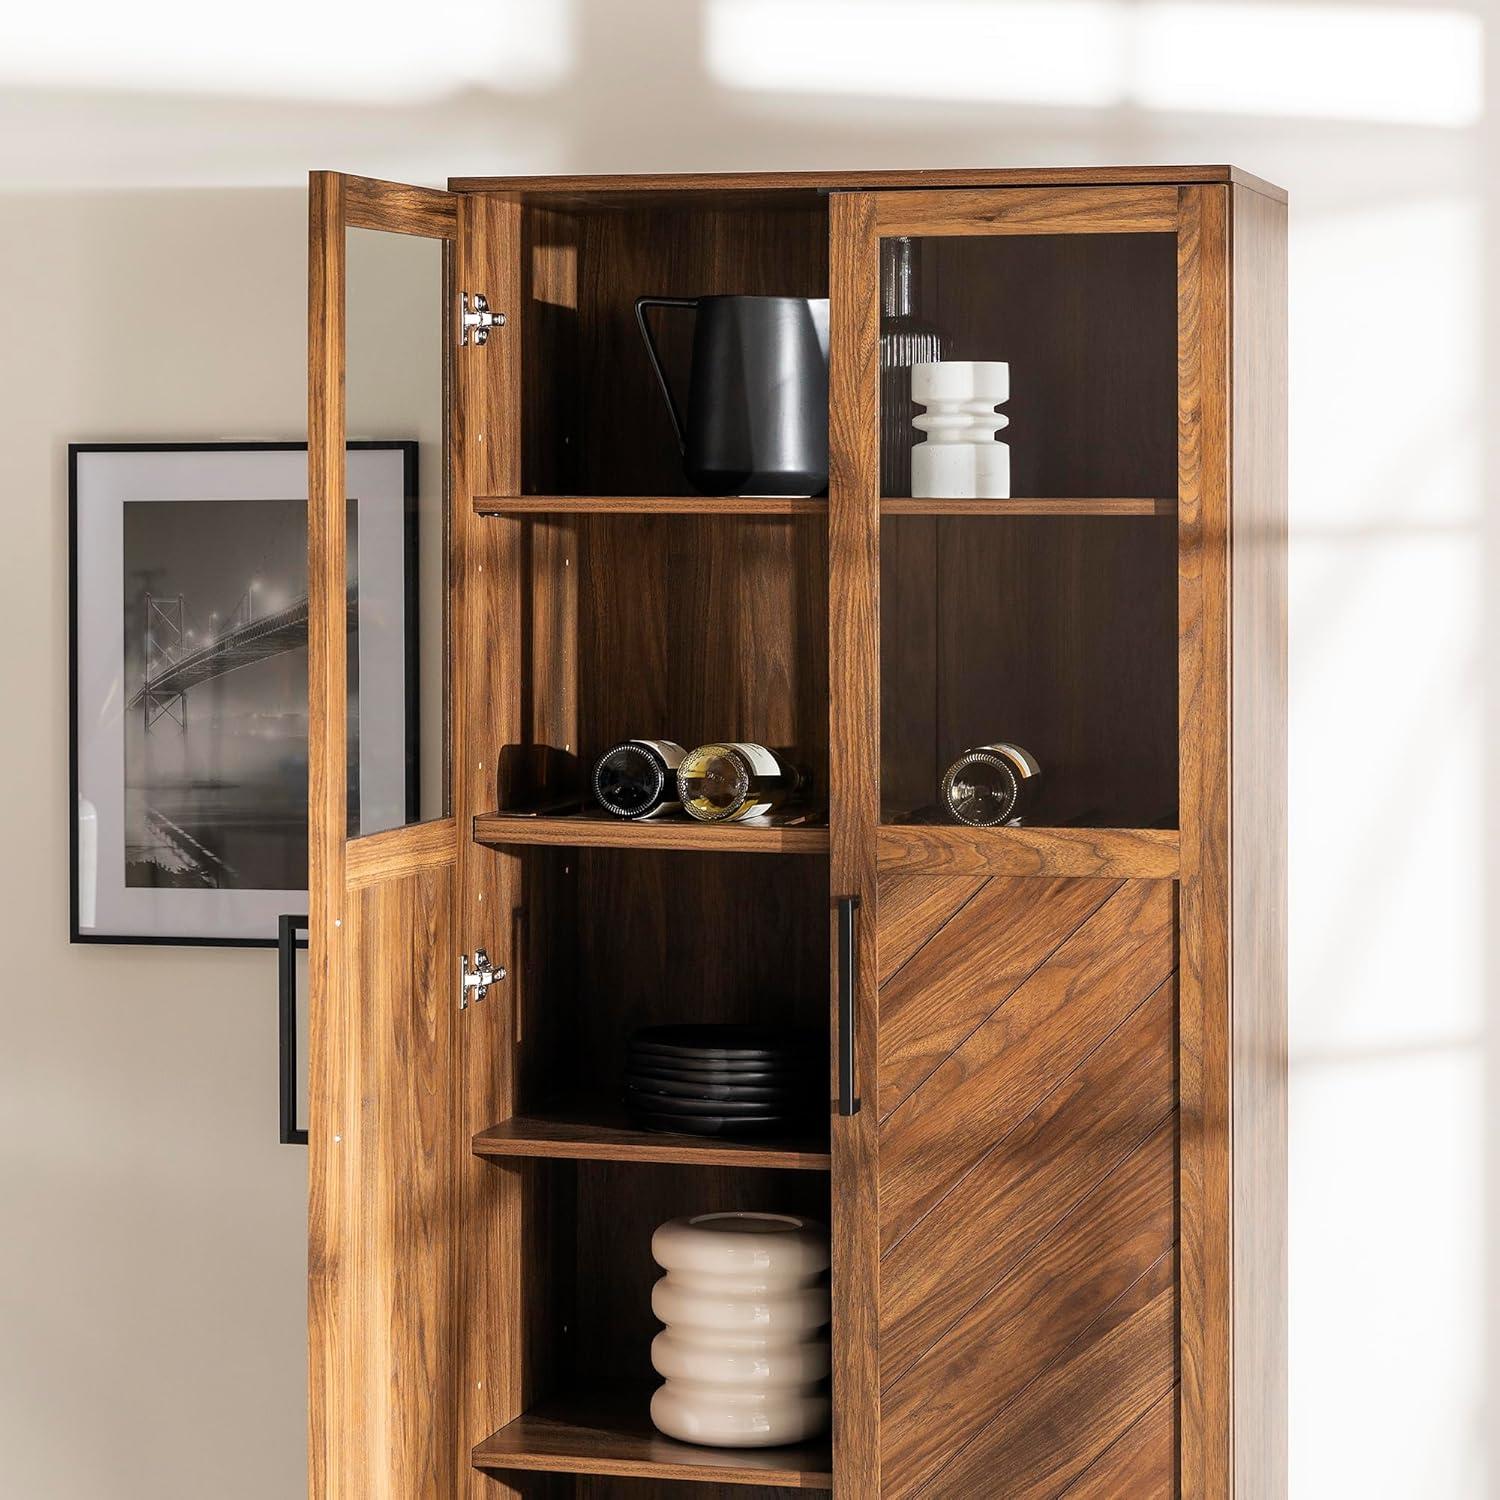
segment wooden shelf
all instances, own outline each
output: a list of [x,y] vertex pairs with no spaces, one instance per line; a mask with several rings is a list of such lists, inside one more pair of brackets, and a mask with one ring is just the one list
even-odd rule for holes
[[1122,828],[1055,827],[1014,827],[976,828],[959,825],[887,824],[879,827],[876,858],[881,873],[966,874],[999,874],[1130,879],[1173,879],[1179,873],[1179,834],[1177,830]]
[[[595,514],[647,515],[652,514],[765,516],[827,515],[827,497],[671,496],[529,496],[477,496],[473,503],[477,514],[492,516]],[[1073,498],[947,499],[888,497],[879,501],[882,516],[1092,516],[1111,517],[1172,516],[1178,507],[1175,499],[1126,497]]]
[[598,514],[662,514],[768,516],[827,515],[827,497],[679,496],[561,496],[532,495],[514,497],[476,496],[473,505],[479,515]]
[[827,1145],[811,1139],[749,1138],[742,1140],[649,1131],[634,1127],[625,1115],[570,1107],[533,1115],[518,1115],[474,1136],[473,1153],[485,1159],[542,1158],[827,1171],[831,1163]]
[[1100,516],[1104,517],[1171,516],[1177,513],[1176,499],[1136,498],[1067,498],[943,499],[891,497],[879,501],[882,516],[981,516],[992,517],[1015,516]]
[[579,1395],[569,1395],[540,1404],[497,1431],[473,1450],[473,1466],[486,1471],[527,1471],[832,1491],[831,1450],[827,1441],[781,1448],[723,1449],[691,1446],[662,1436],[651,1424],[649,1416],[650,1385],[638,1385]]
[[682,816],[639,821],[621,820],[602,813],[584,812],[562,817],[532,817],[495,813],[475,817],[472,836],[476,842],[495,845],[536,845],[755,853],[825,853],[830,848],[828,826],[756,820],[740,823],[701,823]]

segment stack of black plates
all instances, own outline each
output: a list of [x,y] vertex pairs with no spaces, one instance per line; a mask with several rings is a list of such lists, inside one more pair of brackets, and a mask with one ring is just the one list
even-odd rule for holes
[[699,1024],[641,1028],[631,1035],[626,1076],[626,1104],[637,1123],[647,1128],[710,1135],[729,1135],[792,1131],[806,1127],[821,1111],[827,1094],[826,1056],[815,1033],[786,1028]]

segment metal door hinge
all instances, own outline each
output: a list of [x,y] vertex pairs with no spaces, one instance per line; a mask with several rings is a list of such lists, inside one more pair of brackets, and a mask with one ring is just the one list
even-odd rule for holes
[[471,961],[467,954],[460,955],[460,968],[461,980],[459,1006],[461,1010],[467,1008],[471,990],[476,1003],[485,999],[491,986],[504,979],[508,973],[503,966],[492,967],[487,951],[482,947],[476,950]]
[[472,342],[477,345],[483,345],[487,342],[490,329],[505,326],[507,316],[502,312],[492,312],[484,294],[460,292],[459,345],[464,346]]

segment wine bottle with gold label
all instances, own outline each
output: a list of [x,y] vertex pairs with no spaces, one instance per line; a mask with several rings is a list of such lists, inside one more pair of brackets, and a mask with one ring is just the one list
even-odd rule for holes
[[782,806],[806,786],[806,774],[775,750],[751,742],[724,742],[705,745],[688,752],[677,769],[677,789],[682,805],[691,816],[702,821],[738,821],[758,816]]
[[595,764],[592,781],[595,797],[604,809],[619,818],[640,819],[679,810],[675,774],[685,755],[683,747],[672,741],[633,739],[610,748]]
[[1015,744],[1002,742],[968,749],[943,775],[940,791],[941,806],[952,819],[973,826],[995,826],[1018,822],[1036,797],[1041,771],[1038,761],[1028,752]]

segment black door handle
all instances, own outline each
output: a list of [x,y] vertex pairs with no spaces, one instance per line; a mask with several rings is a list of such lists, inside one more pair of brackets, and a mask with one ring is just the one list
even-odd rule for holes
[[281,915],[278,919],[279,1084],[280,1143],[307,1145],[309,1132],[298,1127],[296,1118],[297,1083],[296,951],[308,948],[307,937],[298,938],[298,932],[307,933],[309,922],[307,915]]
[[849,1117],[858,1112],[860,1105],[855,1086],[856,986],[856,913],[860,904],[859,895],[850,895],[838,899],[838,977],[839,995],[838,1018],[838,1114]]

